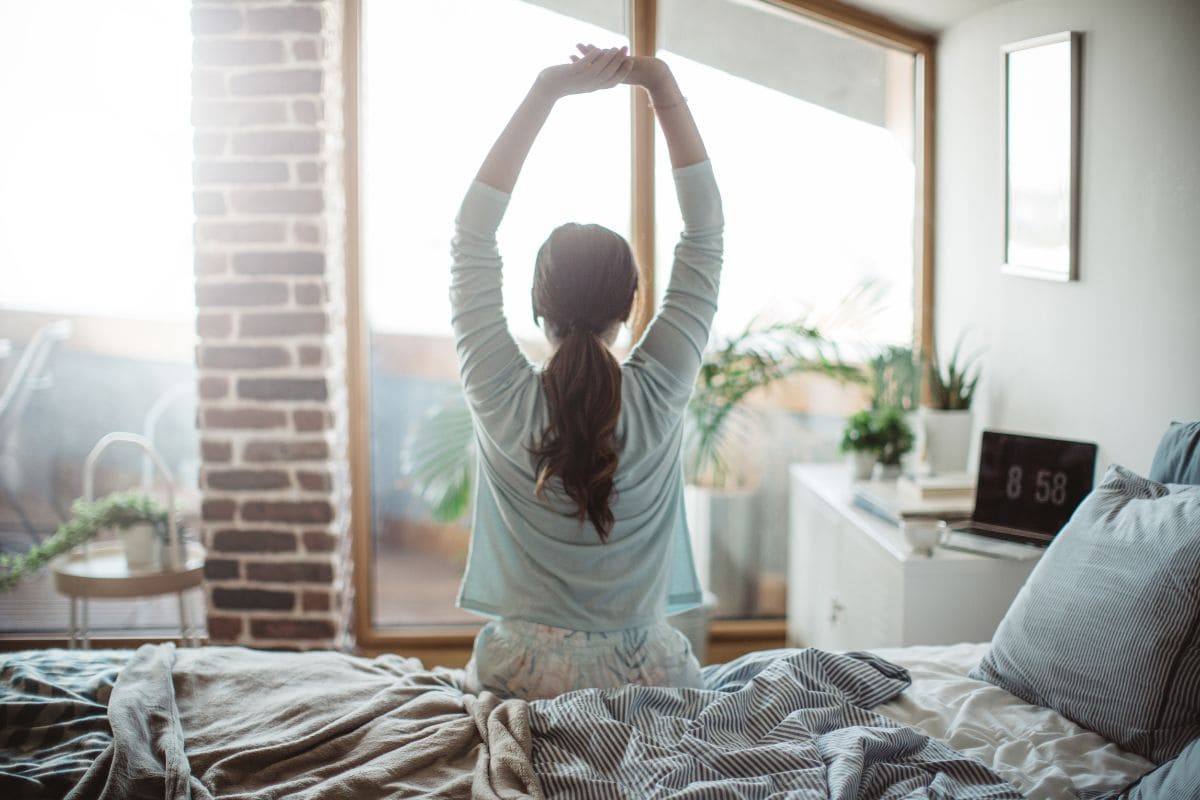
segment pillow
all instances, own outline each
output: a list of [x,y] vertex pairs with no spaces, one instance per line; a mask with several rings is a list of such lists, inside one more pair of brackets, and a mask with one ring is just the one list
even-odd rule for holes
[[970,677],[994,683],[1028,702],[1048,707],[1157,764],[1176,756],[1200,731],[1200,487],[1163,485],[1140,477],[1119,466],[1111,466],[1097,488],[1087,496],[1047,550],[1001,622],[989,652]]
[[1165,484],[1181,484],[1200,485],[1200,421],[1186,423],[1172,422],[1163,436],[1156,451],[1150,470],[1150,479]]
[[1107,800],[1111,797],[1123,800],[1175,800],[1200,797],[1200,738],[1191,742],[1177,757],[1145,775],[1132,785],[1119,793],[1107,794],[1096,800]]

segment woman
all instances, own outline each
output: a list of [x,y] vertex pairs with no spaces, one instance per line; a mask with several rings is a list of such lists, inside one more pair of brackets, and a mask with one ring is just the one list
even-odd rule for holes
[[[719,195],[700,135],[671,72],[661,60],[580,45],[580,56],[542,71],[484,161],[462,205],[454,237],[451,297],[454,329],[464,387],[473,415],[479,458],[470,553],[458,604],[493,618],[479,633],[467,672],[467,689],[533,699],[579,688],[628,684],[702,686],[699,667],[686,639],[665,621],[666,615],[699,605],[701,599],[684,518],[681,457],[682,422],[715,310],[721,261],[723,220]],[[612,87],[622,82],[641,85],[649,94],[667,142],[685,225],[661,311],[622,365],[607,350],[630,313],[638,278],[627,242],[600,226],[563,225],[552,233],[538,253],[532,294],[533,310],[555,351],[542,371],[527,362],[508,330],[502,310],[501,263],[494,235],[529,149],[558,98]]]

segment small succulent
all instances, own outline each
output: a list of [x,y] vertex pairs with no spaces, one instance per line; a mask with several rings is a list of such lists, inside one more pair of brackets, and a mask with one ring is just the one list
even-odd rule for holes
[[978,365],[978,354],[960,358],[964,339],[960,336],[943,373],[935,350],[926,351],[924,358],[929,389],[931,408],[943,410],[964,410],[970,408],[980,376],[981,369]]

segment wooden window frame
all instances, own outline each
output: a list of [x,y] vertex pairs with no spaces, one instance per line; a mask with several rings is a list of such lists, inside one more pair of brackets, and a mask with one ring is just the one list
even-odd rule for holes
[[[346,250],[346,306],[351,484],[351,525],[354,593],[353,628],[358,647],[365,653],[396,651],[433,663],[460,667],[469,655],[477,626],[434,626],[407,631],[383,630],[372,624],[369,430],[368,326],[362,303],[360,261],[359,173],[361,57],[361,0],[345,0],[344,76]],[[912,54],[915,62],[914,134],[916,171],[914,235],[914,348],[933,344],[934,148],[936,38],[838,0],[760,0],[853,36]],[[634,315],[634,336],[639,336],[654,315],[654,178],[655,118],[640,90],[631,90],[631,243],[641,274],[641,287]],[[784,620],[719,620],[711,623],[710,658],[723,661],[751,649],[784,645]],[[657,52],[657,0],[627,0],[631,53],[652,56]]]

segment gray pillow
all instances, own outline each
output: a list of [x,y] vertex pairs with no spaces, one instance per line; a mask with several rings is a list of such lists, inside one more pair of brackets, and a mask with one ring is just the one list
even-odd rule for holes
[[1052,709],[1158,764],[1177,755],[1200,731],[1200,487],[1163,485],[1140,477],[1119,466],[1112,466],[1051,544],[998,627],[989,653],[970,676],[994,683],[1026,701]]
[[1149,476],[1152,480],[1166,484],[1185,484],[1196,485],[1200,484],[1200,421],[1186,423],[1172,422],[1160,441],[1152,462]]
[[1177,757],[1144,776],[1117,796],[1123,800],[1177,800],[1200,797],[1200,740],[1194,740]]

